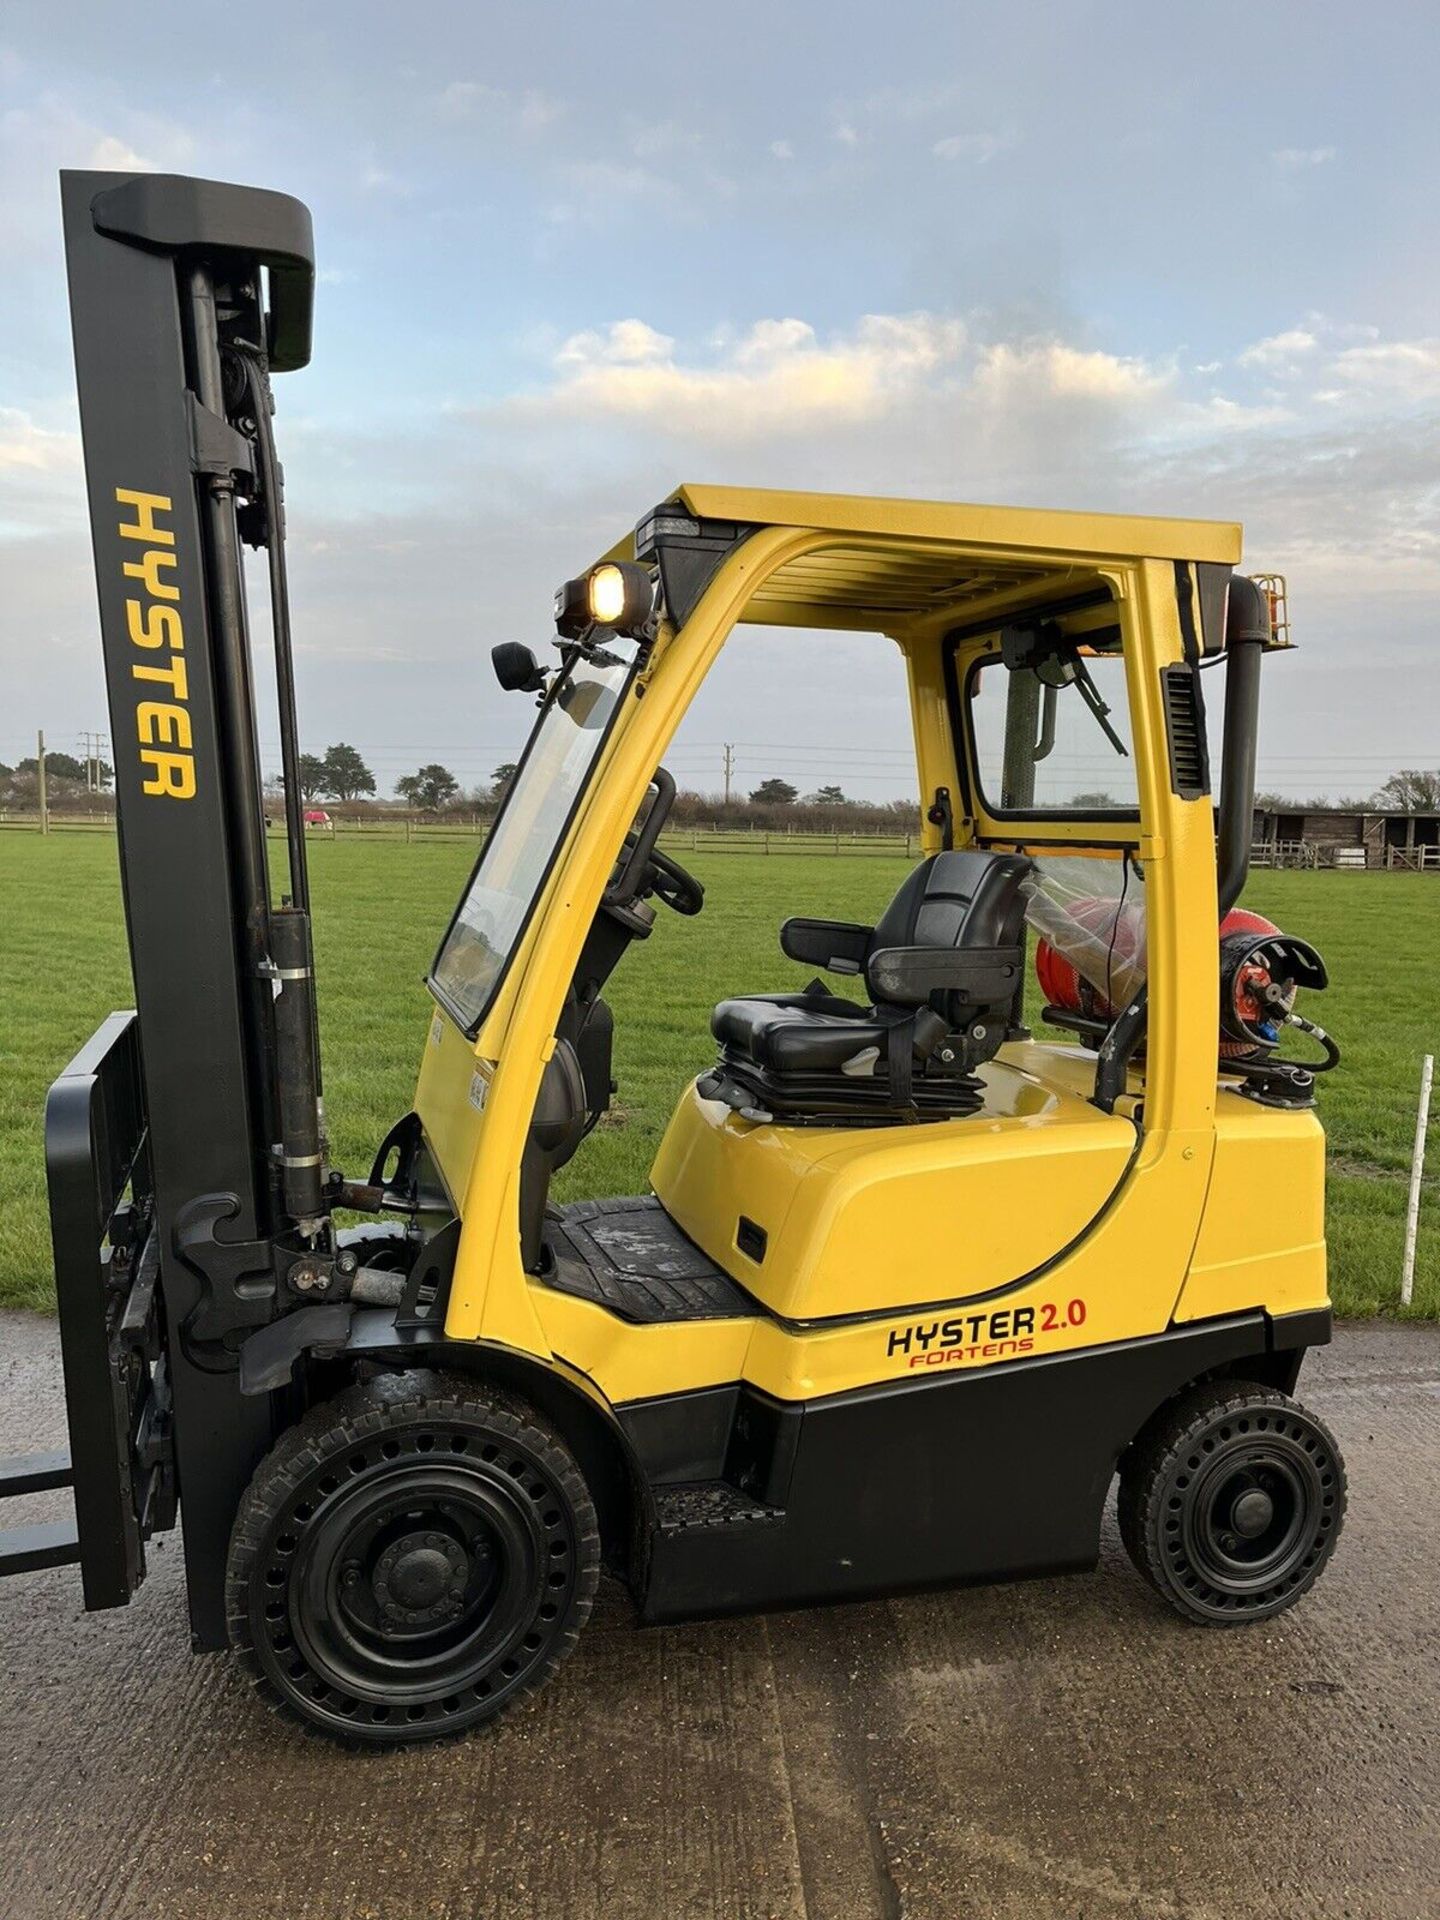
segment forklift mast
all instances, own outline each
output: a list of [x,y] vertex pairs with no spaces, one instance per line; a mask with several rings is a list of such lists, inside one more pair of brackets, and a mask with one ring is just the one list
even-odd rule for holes
[[[244,1486],[284,1420],[275,1395],[240,1394],[237,1345],[278,1313],[285,1267],[328,1237],[306,865],[284,563],[281,476],[271,436],[270,376],[308,363],[315,271],[309,210],[287,195],[176,176],[66,172],[62,196],[77,377],[115,766],[121,875],[137,1012],[111,1020],[51,1091],[47,1149],[78,1520],[78,1557],[90,1607],[124,1602],[144,1575],[143,1538],[183,1501],[192,1629],[197,1646],[224,1644],[223,1571],[230,1527]],[[287,898],[274,902],[268,855],[241,543],[268,550],[288,846]]]

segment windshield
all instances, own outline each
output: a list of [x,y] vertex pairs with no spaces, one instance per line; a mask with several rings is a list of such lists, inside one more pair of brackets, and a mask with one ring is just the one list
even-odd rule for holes
[[479,1025],[519,940],[624,694],[634,664],[604,653],[595,660],[575,659],[550,695],[433,968],[430,985],[469,1032]]

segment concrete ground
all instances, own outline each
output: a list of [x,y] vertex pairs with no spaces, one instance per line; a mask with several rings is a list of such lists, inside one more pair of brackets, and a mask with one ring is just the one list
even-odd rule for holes
[[[1144,1916],[1199,1920],[1440,1915],[1440,1327],[1349,1327],[1309,1364],[1301,1392],[1336,1428],[1351,1469],[1351,1514],[1336,1558],[1316,1592],[1278,1622],[1221,1633],[1186,1628],[1132,1574],[1111,1528],[1093,1576],[643,1632],[611,1589],[558,1682],[494,1729],[451,1747],[352,1757],[290,1730],[260,1709],[222,1658],[189,1656],[175,1539],[154,1543],[150,1581],[127,1611],[85,1617],[73,1569],[0,1582],[0,1913],[5,1919],[364,1920],[679,1920],[866,1920]],[[52,1322],[0,1313],[0,1452],[64,1441],[57,1342]]]

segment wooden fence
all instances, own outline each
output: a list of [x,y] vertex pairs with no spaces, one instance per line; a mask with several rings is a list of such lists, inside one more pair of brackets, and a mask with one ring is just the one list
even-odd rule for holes
[[1386,867],[1390,870],[1429,872],[1440,872],[1440,846],[1428,845],[1409,848],[1386,847]]
[[[666,827],[660,843],[674,853],[722,853],[768,856],[883,856],[908,859],[919,857],[920,833],[866,832],[825,833],[777,828],[768,830],[712,824]],[[393,814],[333,818],[328,825],[307,828],[312,843],[339,838],[424,843],[481,843],[491,821],[475,817],[416,818]],[[1255,842],[1251,850],[1251,867],[1302,869],[1344,868],[1348,863],[1336,857],[1336,849],[1303,841]],[[1424,846],[1410,849],[1386,848],[1386,869],[1440,873],[1440,847]],[[51,833],[111,832],[115,825],[114,813],[50,813]],[[40,831],[38,812],[0,811],[0,830]],[[283,829],[278,820],[271,819],[270,838],[283,839]]]
[[[801,855],[918,857],[920,833],[827,833],[741,828],[713,824],[666,828],[661,844],[677,854],[687,851],[772,856]],[[423,843],[467,842],[478,846],[491,822],[474,818],[419,819],[393,815],[333,818],[327,825],[306,828],[311,844],[337,839]],[[108,832],[115,828],[114,814],[50,813],[50,833]],[[0,829],[39,831],[38,812],[0,812]],[[270,839],[283,840],[283,827],[273,819],[270,824]]]

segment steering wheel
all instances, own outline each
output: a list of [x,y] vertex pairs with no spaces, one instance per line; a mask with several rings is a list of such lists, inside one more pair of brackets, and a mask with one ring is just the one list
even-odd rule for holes
[[[633,897],[638,899],[653,896],[675,912],[688,917],[698,914],[704,905],[704,885],[676,861],[657,847],[652,847],[648,854]],[[638,834],[633,830],[626,835],[618,865],[622,874],[637,844]]]

